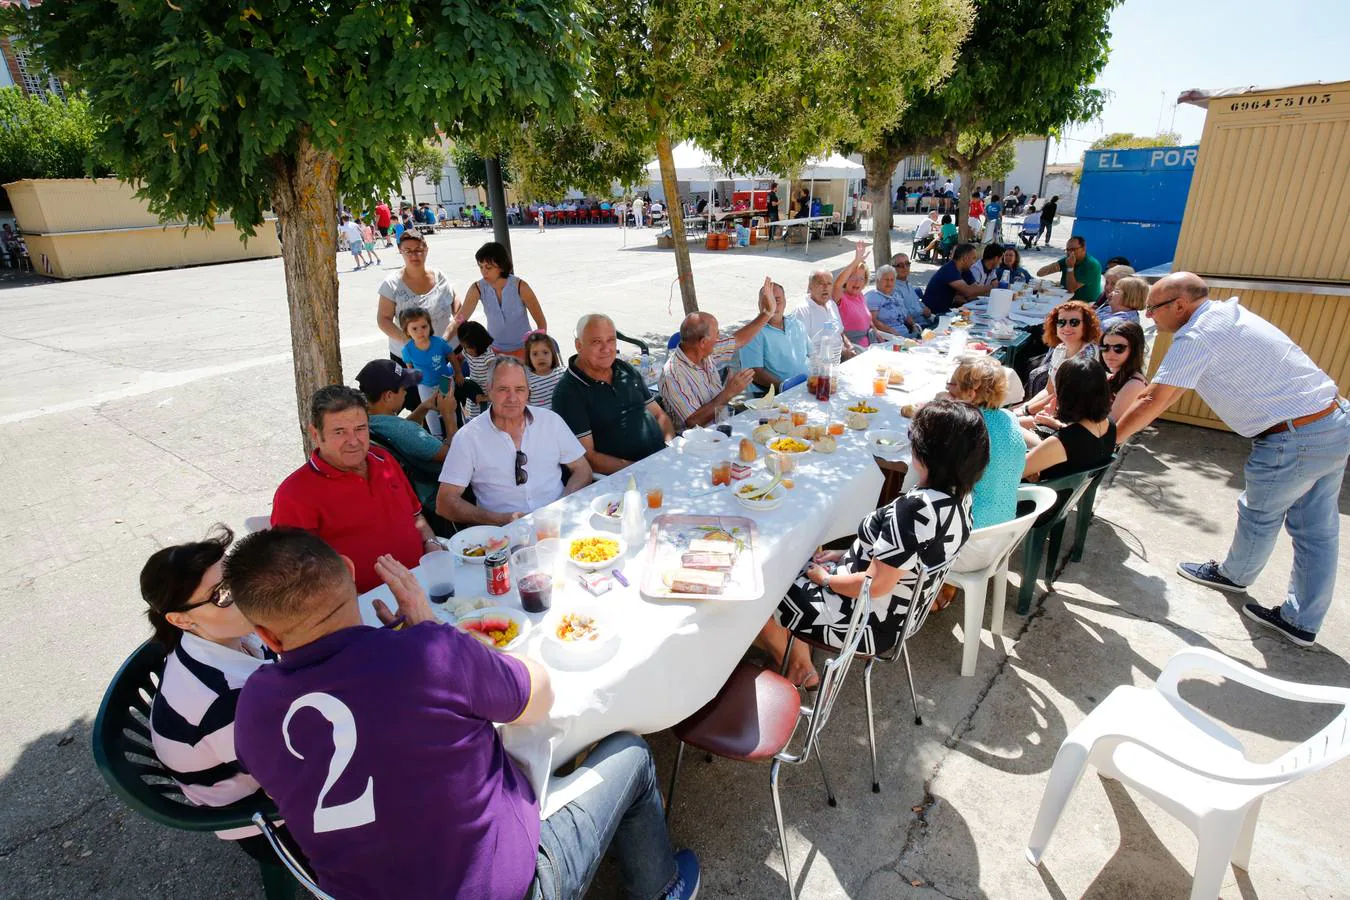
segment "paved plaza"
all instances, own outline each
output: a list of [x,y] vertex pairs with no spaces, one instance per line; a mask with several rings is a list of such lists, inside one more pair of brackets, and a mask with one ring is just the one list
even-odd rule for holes
[[[0,684],[0,898],[260,898],[256,866],[214,837],[164,830],[127,809],[105,786],[89,753],[90,728],[104,689],[119,664],[149,633],[136,581],[141,564],[159,546],[197,539],[217,520],[238,528],[246,516],[267,513],[276,484],[301,462],[281,259],[70,282],[0,282]],[[1229,434],[1164,423],[1137,438],[1102,491],[1083,562],[1066,564],[1045,601],[1026,619],[1008,610],[1002,638],[985,637],[975,677],[960,678],[960,605],[933,616],[911,646],[924,725],[914,725],[902,666],[879,667],[876,676],[882,793],[870,792],[861,669],[855,668],[823,739],[840,805],[829,808],[815,766],[786,768],[782,780],[793,865],[801,898],[1170,898],[1188,895],[1196,842],[1177,822],[1116,783],[1085,776],[1039,869],[1028,865],[1022,852],[1055,752],[1066,733],[1118,684],[1150,685],[1170,655],[1188,644],[1209,647],[1280,677],[1350,687],[1350,609],[1334,604],[1314,650],[1300,650],[1261,631],[1237,613],[1244,598],[1212,592],[1173,574],[1178,560],[1222,557],[1231,533],[1248,442]],[[655,248],[655,231],[594,227],[512,231],[516,269],[538,293],[553,333],[567,349],[575,320],[584,312],[607,312],[624,332],[663,345],[682,317],[672,253]],[[688,753],[671,826],[675,843],[696,848],[704,863],[704,898],[785,897],[765,767],[704,760]],[[1249,873],[1230,872],[1225,899],[1350,897],[1350,838],[1343,824],[1350,791],[1344,766],[1299,782],[1265,800]],[[838,269],[851,257],[852,245],[832,238],[801,246],[692,253],[700,305],[727,325],[749,317],[766,273],[800,299],[812,268]],[[1182,694],[1237,733],[1256,757],[1267,759],[1322,727],[1332,713],[1194,680]],[[343,369],[349,382],[364,363],[387,353],[375,323],[376,287],[399,263],[395,249],[379,250],[384,266],[352,273],[349,254],[338,255]],[[476,275],[472,252],[491,234],[463,229],[431,237],[429,265],[444,269],[461,292]],[[1292,553],[1282,534],[1274,559],[1249,593],[1267,606],[1282,598]],[[674,760],[669,733],[650,736],[663,782]],[[892,248],[907,250],[915,217],[903,216]],[[613,873],[603,869],[593,897],[615,896]],[[1350,586],[1350,555],[1342,544],[1338,594]],[[1051,254],[1035,252],[1023,260],[1033,273]],[[918,264],[915,279],[924,282],[935,267]]]

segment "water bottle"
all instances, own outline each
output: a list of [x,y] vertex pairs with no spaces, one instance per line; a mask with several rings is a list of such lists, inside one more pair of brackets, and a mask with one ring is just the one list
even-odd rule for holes
[[642,509],[642,500],[634,477],[630,475],[623,495],[621,518],[621,532],[629,551],[636,552],[641,549],[645,540],[645,521]]

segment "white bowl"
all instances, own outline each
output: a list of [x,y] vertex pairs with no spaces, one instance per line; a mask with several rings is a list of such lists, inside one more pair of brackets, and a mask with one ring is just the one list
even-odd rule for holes
[[[626,543],[622,538],[612,534],[603,534],[602,533],[584,533],[564,540],[564,551],[569,562],[581,569],[588,571],[595,571],[617,565],[627,549]],[[618,544],[617,553],[612,557],[602,562],[583,562],[572,558],[571,551],[574,542],[588,538],[599,538],[614,541]]]
[[[894,458],[902,455],[911,447],[907,432],[892,430],[875,430],[866,432],[865,436],[869,449],[874,455],[886,458]],[[893,441],[896,443],[889,445],[883,445],[881,441]]]
[[517,625],[519,632],[513,640],[503,646],[494,648],[500,651],[509,651],[519,646],[527,635],[532,624],[528,617],[520,610],[498,607],[488,607],[458,618],[456,622],[456,627],[464,631],[476,630],[472,625],[499,618],[511,621]]
[[[850,404],[843,409],[840,414],[846,416],[851,413],[859,413],[871,419],[880,413],[882,407],[868,400],[860,400]],[[862,412],[849,408],[860,404],[864,404],[874,410],[873,412]]]
[[748,499],[739,492],[745,487],[756,488],[766,487],[774,479],[762,477],[738,486],[732,491],[732,495],[738,503],[748,509],[755,510],[773,510],[782,504],[784,496],[788,489],[780,483],[774,487],[769,499]]
[[[549,664],[562,669],[574,669],[594,667],[610,659],[618,649],[619,636],[612,617],[607,615],[593,604],[583,603],[552,609],[541,626],[544,630],[543,648],[546,660]],[[594,621],[597,633],[593,639],[577,640],[563,640],[557,633],[567,615],[585,616]]]
[[617,524],[621,522],[621,513],[610,514],[606,511],[610,504],[621,504],[624,497],[624,492],[612,492],[601,495],[593,500],[590,505],[591,511],[606,521]]
[[805,450],[777,449],[773,447],[773,443],[790,436],[782,435],[777,435],[765,444],[766,449],[771,452],[778,453],[782,453],[791,456],[802,455],[811,451],[811,442],[801,438],[792,438],[807,445]]
[[467,528],[457,532],[447,540],[449,551],[455,555],[461,562],[478,565],[482,565],[486,555],[469,556],[465,555],[464,549],[475,546],[483,546],[489,539],[498,538],[507,542],[504,547],[509,550],[509,535],[505,529],[494,526],[481,525]]
[[731,438],[724,434],[713,429],[695,428],[683,432],[684,446],[689,450],[700,453],[710,453],[723,452],[730,443]]

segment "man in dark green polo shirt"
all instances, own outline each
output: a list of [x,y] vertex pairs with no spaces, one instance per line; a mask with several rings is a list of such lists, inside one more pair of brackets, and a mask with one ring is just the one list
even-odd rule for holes
[[561,416],[584,447],[587,459],[593,470],[602,474],[611,474],[661,450],[674,434],[673,423],[657,403],[637,370],[617,357],[616,329],[611,319],[601,314],[582,316],[577,327],[575,345],[577,354],[570,359],[567,372],[558,383],[553,396],[553,411]]
[[1050,263],[1038,270],[1037,277],[1043,277],[1057,272],[1061,272],[1061,286],[1073,293],[1073,298],[1094,305],[1101,296],[1103,283],[1101,265],[1095,258],[1087,254],[1085,239],[1075,234],[1069,238],[1065,247],[1065,256],[1060,260]]

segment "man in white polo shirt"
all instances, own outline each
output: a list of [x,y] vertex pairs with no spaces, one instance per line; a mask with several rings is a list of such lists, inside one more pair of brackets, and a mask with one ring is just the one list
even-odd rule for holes
[[1189,272],[1168,275],[1152,287],[1145,312],[1162,331],[1176,334],[1150,386],[1116,425],[1120,443],[1161,415],[1184,390],[1192,389],[1237,433],[1253,440],[1233,539],[1224,562],[1179,563],[1178,573],[1189,580],[1228,592],[1244,592],[1267,563],[1282,524],[1288,529],[1294,545],[1294,565],[1285,602],[1274,609],[1247,602],[1243,614],[1300,646],[1312,645],[1331,602],[1338,561],[1339,494],[1350,449],[1350,404],[1338,396],[1337,386],[1282,331],[1232,300],[1210,301],[1204,280]]
[[[503,525],[591,484],[593,472],[585,457],[585,450],[560,416],[548,409],[528,407],[529,389],[525,370],[520,360],[502,354],[489,363],[486,390],[491,402],[489,414],[476,417],[459,430],[446,456],[437,499],[437,512],[448,520],[461,523]],[[472,486],[476,502],[470,502],[463,497],[465,489]],[[564,485],[561,466],[567,466],[568,478]]]

